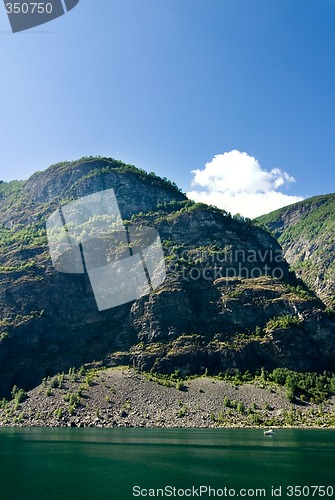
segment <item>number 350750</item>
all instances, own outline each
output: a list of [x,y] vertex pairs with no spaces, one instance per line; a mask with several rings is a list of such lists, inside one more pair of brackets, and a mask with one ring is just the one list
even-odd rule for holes
[[7,2],[6,5],[7,14],[51,14],[53,7],[51,3],[37,2],[26,2],[22,3],[16,2]]

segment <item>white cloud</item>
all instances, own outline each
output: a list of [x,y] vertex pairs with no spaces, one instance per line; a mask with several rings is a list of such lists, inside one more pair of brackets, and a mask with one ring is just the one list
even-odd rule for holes
[[215,205],[232,213],[239,213],[248,217],[253,218],[298,201],[302,201],[303,197],[287,195],[277,189],[284,188],[295,181],[294,177],[276,167],[270,171],[264,170],[256,159],[244,152],[234,150],[217,155],[207,164],[203,170],[193,170],[194,177],[191,185],[199,189],[188,192],[187,196],[195,201]]

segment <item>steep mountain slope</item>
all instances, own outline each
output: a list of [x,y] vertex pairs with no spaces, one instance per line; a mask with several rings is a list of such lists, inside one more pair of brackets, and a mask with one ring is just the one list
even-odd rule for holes
[[256,219],[261,224],[271,231],[283,247],[285,257],[295,271],[324,302],[330,306],[335,307],[335,194],[316,196],[281,209]]
[[[324,311],[324,305],[290,272],[277,241],[264,230],[215,208],[189,201],[173,183],[115,160],[106,158],[86,158],[81,160],[55,165],[22,183],[0,183],[0,393],[8,395],[13,385],[29,388],[38,384],[42,378],[96,360],[107,366],[123,363],[131,364],[140,369],[152,369],[166,373],[179,369],[184,373],[218,372],[236,368],[253,371],[263,366],[270,370],[278,366],[301,370],[331,370],[335,359],[335,320]],[[151,294],[123,305],[102,311],[98,310],[87,274],[62,274],[53,268],[47,245],[45,223],[47,217],[58,207],[72,200],[112,187],[116,193],[122,217],[136,226],[153,226],[158,230],[163,244],[167,274],[165,282]]]

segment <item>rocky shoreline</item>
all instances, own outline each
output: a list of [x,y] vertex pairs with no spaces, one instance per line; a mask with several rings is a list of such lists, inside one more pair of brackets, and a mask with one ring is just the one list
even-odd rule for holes
[[335,396],[320,405],[301,401],[289,402],[283,388],[278,386],[270,386],[259,383],[237,384],[205,376],[168,384],[155,380],[150,376],[126,367],[95,370],[83,373],[73,371],[44,380],[42,384],[27,393],[18,391],[11,402],[3,401],[0,413],[0,427],[113,427],[150,427],[173,428],[177,427],[196,428],[231,427],[335,427]]

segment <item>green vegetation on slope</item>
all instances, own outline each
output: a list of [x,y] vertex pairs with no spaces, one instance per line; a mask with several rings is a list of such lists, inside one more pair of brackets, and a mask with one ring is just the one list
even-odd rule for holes
[[334,234],[335,224],[335,193],[330,195],[316,196],[289,206],[279,209],[254,220],[272,231],[276,238],[282,243],[293,241],[295,237],[300,237],[302,234],[309,239],[318,238],[322,233]]
[[6,182],[0,181],[0,200],[11,197],[11,196],[15,196],[19,195],[20,192],[25,183],[25,181],[21,181],[13,180],[14,181]]
[[256,219],[255,222],[266,228],[276,237],[283,248],[285,257],[291,265],[293,270],[329,305],[335,305],[335,194],[317,196],[275,211]]

